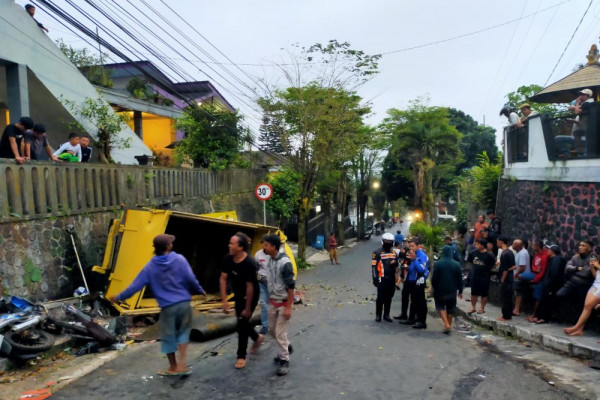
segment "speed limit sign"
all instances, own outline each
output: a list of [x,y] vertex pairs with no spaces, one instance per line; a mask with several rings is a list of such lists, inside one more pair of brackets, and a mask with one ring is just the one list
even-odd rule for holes
[[265,201],[269,200],[272,196],[273,192],[273,189],[271,185],[267,183],[262,183],[258,185],[257,186],[255,190],[255,194],[258,199]]

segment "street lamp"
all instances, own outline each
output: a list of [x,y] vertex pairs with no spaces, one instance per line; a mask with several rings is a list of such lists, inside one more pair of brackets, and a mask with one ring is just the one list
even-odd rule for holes
[[378,181],[374,181],[372,184],[372,188],[378,190],[380,187],[380,182]]

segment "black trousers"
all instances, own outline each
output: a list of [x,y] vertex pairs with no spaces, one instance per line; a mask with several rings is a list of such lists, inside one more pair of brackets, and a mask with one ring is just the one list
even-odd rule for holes
[[[514,307],[513,300],[513,285],[512,281],[507,283],[502,283],[500,288],[501,294],[501,298],[502,308],[501,306],[502,314],[503,319],[512,319],[512,312]],[[511,271],[508,272],[511,273]]]
[[383,277],[378,284],[377,288],[376,311],[376,316],[380,317],[382,314],[382,310],[384,316],[389,317],[390,313],[392,299],[394,295],[395,291],[395,279]]
[[250,318],[257,304],[252,305],[250,314],[249,318],[242,318],[241,314],[245,307],[245,301],[244,303],[235,305],[237,320],[238,345],[237,356],[238,359],[245,359],[247,354],[248,339],[249,337],[255,342],[258,338],[258,334],[250,324]]
[[537,317],[547,322],[552,320],[554,310],[557,308],[558,303],[556,294],[546,291],[542,296],[539,306]]
[[[411,281],[405,280],[403,286],[401,296],[402,296],[401,313],[401,317],[407,318],[413,322],[415,318],[414,301],[411,300],[416,281]],[[407,313],[409,309],[409,302],[410,304],[410,315]]]
[[411,305],[414,304],[415,318],[415,322],[420,322],[424,324],[426,323],[427,313],[427,306],[425,294],[425,284],[419,285],[415,285],[412,293],[411,300]]

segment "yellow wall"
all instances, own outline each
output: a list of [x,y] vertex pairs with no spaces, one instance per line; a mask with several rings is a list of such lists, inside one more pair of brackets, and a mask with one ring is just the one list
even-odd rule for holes
[[[174,153],[172,149],[164,148],[176,140],[176,124],[174,119],[160,116],[148,113],[142,113],[142,134],[143,142],[152,150],[157,154],[162,154],[163,157],[166,156],[173,160]],[[133,131],[134,129],[133,112],[124,112],[130,119],[126,122]]]

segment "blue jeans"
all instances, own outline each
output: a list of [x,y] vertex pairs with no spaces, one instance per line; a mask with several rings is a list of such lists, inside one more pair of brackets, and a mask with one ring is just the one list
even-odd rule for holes
[[261,334],[267,333],[268,329],[268,318],[269,300],[269,296],[268,285],[259,281],[259,286],[260,292],[259,303],[261,307],[261,323],[262,327],[261,330]]

